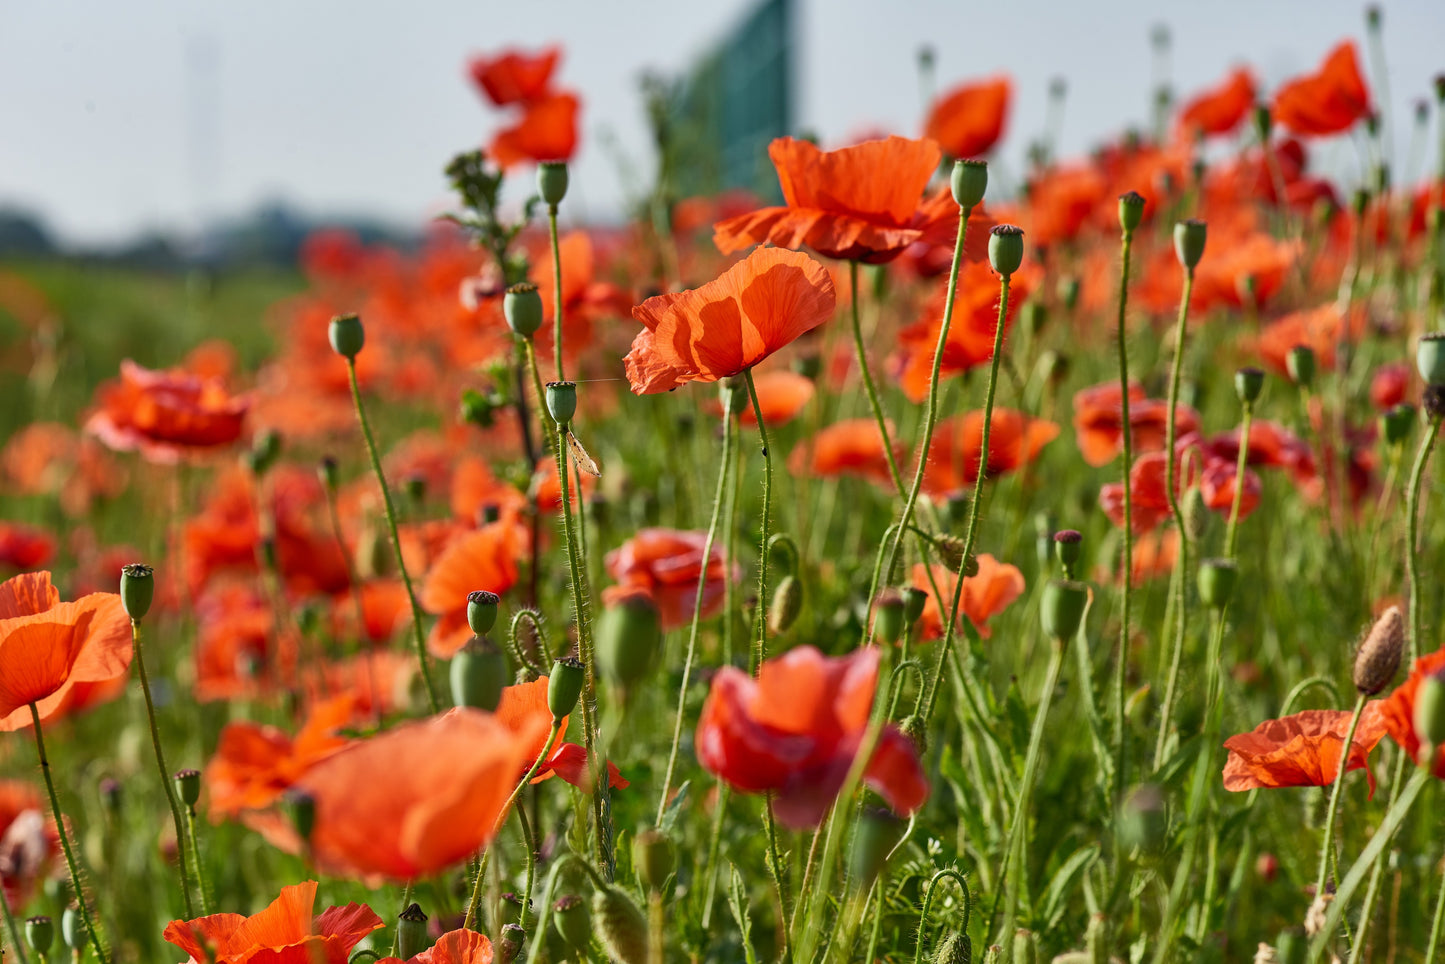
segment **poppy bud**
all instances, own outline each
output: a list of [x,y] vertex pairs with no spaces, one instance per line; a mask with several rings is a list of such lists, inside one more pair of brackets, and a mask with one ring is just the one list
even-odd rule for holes
[[530,338],[540,327],[543,321],[543,306],[541,297],[535,284],[527,283],[520,283],[507,288],[503,301],[503,312],[508,325],[514,333],[525,338]]
[[319,461],[317,471],[319,481],[328,492],[334,493],[338,487],[339,475],[339,468],[337,460],[328,454]]
[[1445,741],[1445,674],[1438,672],[1426,676],[1421,682],[1416,694],[1414,709],[1414,723],[1415,733],[1421,744],[1422,764],[1428,760]]
[[1316,361],[1313,349],[1306,345],[1297,345],[1290,349],[1286,359],[1286,365],[1290,378],[1298,387],[1306,389],[1311,388],[1316,368]]
[[113,778],[103,778],[99,784],[99,788],[102,804],[109,817],[115,817],[119,812],[123,797],[121,783]]
[[565,197],[569,184],[569,171],[565,161],[541,161],[537,171],[537,185],[540,198],[550,207],[555,208]]
[[500,703],[502,690],[507,680],[507,668],[505,659],[497,647],[483,637],[475,636],[452,659],[449,670],[450,685],[454,704],[494,712]]
[[1092,964],[1109,964],[1109,936],[1106,916],[1101,913],[1095,913],[1090,916],[1086,931],[1085,940],[1088,958]]
[[1136,191],[1129,191],[1119,197],[1119,220],[1124,236],[1131,236],[1141,223],[1146,203],[1145,198]]
[[1263,388],[1266,374],[1260,369],[1253,367],[1244,367],[1235,372],[1235,387],[1237,396],[1244,405],[1252,405],[1259,398]]
[[1422,404],[1426,417],[1434,423],[1445,417],[1445,385],[1427,385],[1422,396]]
[[1373,174],[1374,188],[1376,193],[1381,196],[1387,195],[1391,187],[1391,169],[1388,164],[1383,162],[1378,164],[1374,167]]
[[1073,638],[1077,632],[1088,602],[1088,587],[1084,583],[1054,579],[1045,585],[1042,597],[1041,610],[1043,628],[1050,637],[1060,642],[1065,642]]
[[428,918],[417,903],[412,902],[398,915],[397,932],[396,936],[398,952],[405,960],[419,954],[429,946],[427,922]]
[[1202,258],[1207,236],[1207,228],[1204,221],[1197,219],[1190,219],[1176,223],[1174,230],[1174,241],[1176,253],[1181,264],[1188,270],[1194,269]]
[[556,423],[564,426],[570,423],[577,409],[577,395],[576,382],[549,382],[546,386],[546,402],[549,412]]
[[585,682],[585,668],[581,661],[574,657],[556,659],[548,683],[547,698],[548,706],[554,720],[560,720],[570,714],[576,707]]
[[173,780],[177,794],[186,807],[193,812],[201,790],[201,773],[194,769],[184,769],[174,773]]
[[1185,492],[1182,500],[1181,511],[1184,521],[1184,527],[1190,539],[1197,541],[1201,539],[1206,529],[1209,519],[1208,509],[1201,491],[1198,486],[1193,486]]
[[292,788],[283,796],[292,822],[299,838],[303,841],[309,843],[314,828],[316,811],[315,799],[308,793],[303,790]]
[[1201,562],[1197,577],[1197,584],[1201,599],[1207,605],[1217,610],[1225,607],[1229,602],[1236,584],[1238,572],[1235,562],[1230,559],[1206,559]]
[[518,924],[505,924],[496,946],[496,964],[511,964],[520,956],[526,936],[525,932]]
[[1414,425],[1417,415],[1415,407],[1408,403],[1398,403],[1379,417],[1380,433],[1388,445],[1396,446],[1404,443],[1408,438]]
[[154,596],[154,570],[150,565],[132,563],[122,567],[119,591],[124,611],[131,620],[138,622],[149,612]]
[[1420,338],[1417,344],[1416,360],[1419,373],[1426,383],[1432,385],[1445,384],[1445,332],[1433,332]]
[[252,473],[258,476],[262,475],[273,465],[280,454],[282,447],[281,435],[273,429],[268,429],[259,433],[253,440],[253,444],[247,455],[247,461]]
[[358,315],[354,314],[335,315],[329,323],[328,334],[330,343],[336,353],[353,360],[365,345],[365,334],[364,327]]
[[626,597],[606,608],[597,622],[596,633],[597,637],[596,652],[598,663],[609,678],[625,687],[640,681],[654,668],[662,637],[659,612],[651,597],[642,592]]
[[984,964],[999,964],[1002,958],[1003,946],[994,944],[988,947],[985,952]]
[[921,757],[927,750],[927,738],[926,721],[920,716],[916,714],[911,714],[901,720],[898,725],[899,729],[915,746],[917,752]]
[[775,589],[768,613],[769,628],[773,634],[783,634],[793,625],[801,611],[803,604],[802,584],[794,575],[787,575],[781,579]]
[[1366,7],[1366,20],[1367,28],[1373,31],[1377,31],[1381,25],[1382,15],[1380,6],[1377,4],[1371,4]]
[[906,625],[906,605],[902,594],[896,589],[890,587],[880,592],[875,607],[873,630],[876,637],[884,643],[895,644],[901,639]]
[[1023,229],[1015,225],[1001,224],[995,226],[991,231],[988,248],[989,261],[995,272],[1006,278],[1015,273],[1021,265],[1024,252]]
[[881,808],[866,808],[856,827],[852,841],[851,856],[852,871],[861,888],[865,889],[874,881],[885,865],[889,855],[900,840],[906,824],[887,809]]
[[1024,304],[1021,311],[1022,321],[1030,333],[1036,335],[1043,330],[1048,320],[1048,310],[1046,305],[1037,301],[1029,301]]
[[1081,552],[1082,535],[1077,530],[1065,529],[1053,534],[1054,552],[1066,578],[1072,578],[1073,570],[1079,559]]
[[592,933],[591,916],[586,901],[578,895],[566,895],[556,901],[553,906],[552,918],[556,931],[569,946],[580,954],[590,948]]
[[1077,303],[1080,294],[1081,286],[1079,279],[1073,276],[1066,276],[1058,283],[1058,296],[1063,303],[1066,311],[1073,311]]
[[1272,130],[1272,115],[1268,104],[1259,103],[1254,106],[1252,116],[1254,129],[1262,144],[1268,143]]
[[66,947],[74,951],[81,951],[89,941],[89,934],[78,905],[72,904],[65,909],[62,915],[61,926],[62,939]]
[[1012,964],[1038,964],[1038,942],[1034,933],[1024,928],[1020,928],[1015,931],[1013,946]]
[[608,955],[622,964],[645,964],[648,958],[647,923],[640,910],[630,897],[618,887],[607,885],[593,894],[592,914],[599,939]]
[[499,602],[499,595],[488,591],[478,590],[468,594],[467,601],[466,618],[471,631],[478,636],[485,636],[494,626],[497,618]]
[[935,537],[934,544],[942,561],[952,570],[958,570],[963,562],[966,543],[964,539],[953,535],[945,534]]
[[27,942],[33,950],[43,958],[48,954],[54,940],[54,927],[52,919],[47,916],[36,916],[29,918],[26,922],[25,932]]
[[633,848],[633,863],[639,879],[648,890],[655,892],[661,891],[676,864],[672,844],[665,834],[655,829],[641,831],[634,839]]
[[1353,669],[1353,681],[1358,691],[1367,696],[1375,696],[1389,685],[1399,668],[1405,644],[1404,622],[1398,607],[1390,606],[1375,621],[1358,649]]
[[923,613],[928,597],[925,591],[916,587],[909,586],[902,588],[901,593],[904,604],[904,617],[906,626],[911,626],[916,623]]
[[988,178],[987,162],[980,160],[955,160],[951,177],[951,188],[953,197],[959,207],[967,211],[977,206],[983,200],[986,190]]
[[1356,189],[1353,193],[1351,199],[1352,205],[1352,209],[1357,219],[1363,217],[1367,211],[1371,195],[1368,189],[1362,187]]
[[796,373],[815,382],[821,373],[822,363],[820,356],[814,352],[795,357],[792,361],[790,367]]
[[727,415],[735,414],[744,410],[748,404],[748,395],[745,380],[734,377],[727,377],[719,381],[719,398]]
[[933,958],[934,964],[972,964],[972,952],[971,941],[967,934],[956,932],[949,935],[939,946]]

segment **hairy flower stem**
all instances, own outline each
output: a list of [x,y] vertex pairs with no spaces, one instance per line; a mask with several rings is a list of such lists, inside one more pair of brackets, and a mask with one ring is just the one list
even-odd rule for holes
[[145,702],[151,739],[162,786],[172,813],[176,836],[177,862],[187,919],[194,917],[190,883],[188,879],[184,824],[171,775],[165,761],[144,658],[142,642],[143,638],[139,620],[131,619],[131,630],[135,660]]
[[1233,496],[1227,525],[1224,552],[1225,558],[1234,558],[1237,543],[1238,523],[1241,509],[1253,417],[1254,403],[1247,401],[1243,403],[1243,414],[1241,432],[1239,440]]
[[25,948],[26,946],[16,921],[9,905],[9,901],[0,896],[0,910],[3,914],[11,947],[16,959],[21,964],[29,964]]
[[878,426],[890,475],[895,491],[901,494],[904,490],[901,476],[893,450],[885,416],[883,412],[876,387],[868,363],[861,327],[858,276],[858,261],[849,260],[849,271],[851,298],[851,319],[855,350],[861,376],[874,418]]
[[[42,734],[41,721],[36,703],[32,701],[29,706],[39,763],[50,802],[52,815],[66,861],[76,901],[98,959],[103,964],[110,964],[98,919],[92,917],[85,894],[80,870],[71,845],[63,814],[55,788]],[[171,784],[168,778],[164,782],[168,788]],[[189,896],[187,892],[187,905],[189,909]]]
[[771,520],[770,513],[773,478],[773,472],[768,437],[751,369],[746,369],[743,374],[756,418],[764,463],[764,475],[756,624],[757,628],[755,645],[751,668],[752,675],[756,677],[767,654],[766,646],[768,597],[767,590],[767,577]]
[[196,815],[194,807],[187,807],[186,822],[188,842],[191,856],[200,894],[202,914],[207,915],[214,913],[214,903],[203,868],[198,842],[196,826]]
[[1437,898],[1433,915],[1427,954],[1424,964],[1435,964],[1438,952],[1441,946],[1442,924],[1445,924],[1445,879],[1438,887]]
[[419,666],[419,672],[425,688],[431,714],[440,713],[440,703],[429,673],[421,610],[403,554],[396,520],[397,516],[390,491],[385,478],[376,444],[366,415],[360,392],[354,357],[347,357],[346,362],[351,393],[371,465],[381,491],[390,536],[395,556],[410,606],[412,618],[412,634]]
[[1333,841],[1338,811],[1338,806],[1353,740],[1367,699],[1366,694],[1361,693],[1357,698],[1345,740],[1340,753],[1340,761],[1330,796],[1324,831],[1321,845],[1320,860],[1315,893],[1324,894],[1333,848]]
[[1409,592],[1408,605],[1408,655],[1411,663],[1418,658],[1422,617],[1420,605],[1421,592],[1418,561],[1419,547],[1419,502],[1424,472],[1441,426],[1442,418],[1436,417],[1430,419],[1429,427],[1421,441],[1411,473],[1406,504],[1406,563]]
[[[714,505],[704,545],[702,567],[699,574],[692,618],[679,691],[673,736],[658,807],[657,822],[661,823],[667,805],[683,727],[686,696],[702,618],[703,600],[707,577],[733,459],[734,428],[735,420],[732,414],[729,393],[724,412],[724,446],[722,460],[718,475]],[[731,618],[730,611],[725,618]]]
[[706,884],[701,919],[701,926],[705,932],[710,924],[716,893],[716,866],[720,849],[721,833],[731,788],[719,778],[716,782],[717,798],[707,853],[705,876]]
[[[1193,268],[1186,268],[1183,289],[1175,332],[1174,356],[1168,395],[1165,449],[1166,495],[1178,534],[1178,576],[1174,595],[1175,628],[1171,666],[1178,665],[1187,633],[1188,613],[1188,579],[1190,552],[1190,538],[1175,489],[1177,459],[1175,452],[1177,433],[1176,415],[1182,372],[1189,304],[1194,283],[1195,272]],[[1155,770],[1161,765],[1172,716],[1173,706],[1177,693],[1173,670],[1162,707],[1154,757]]]
[[1120,377],[1123,470],[1122,474],[1124,515],[1123,536],[1121,617],[1119,649],[1116,661],[1114,685],[1115,711],[1115,798],[1119,797],[1127,786],[1125,716],[1128,658],[1130,642],[1133,552],[1131,471],[1133,462],[1129,396],[1129,375],[1126,316],[1133,232],[1125,228],[1122,234],[1121,251],[1121,270],[1118,301],[1117,346]]
[[[558,205],[550,204],[547,211],[551,250],[553,259],[554,291],[554,348],[556,381],[565,381],[563,359],[562,337],[563,329],[563,306],[562,267],[560,256],[558,226]],[[543,397],[538,404],[546,404]]]
[[943,868],[934,873],[927,887],[922,905],[916,937],[913,964],[921,964],[923,951],[923,935],[936,888],[944,878],[951,878],[957,882],[963,893],[963,908],[962,919],[959,925],[959,931],[967,935],[972,906],[973,898],[965,877],[959,872],[951,868]]

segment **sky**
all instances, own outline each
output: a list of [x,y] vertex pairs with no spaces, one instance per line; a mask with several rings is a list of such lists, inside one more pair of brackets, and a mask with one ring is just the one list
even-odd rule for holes
[[[415,228],[449,204],[442,167],[455,152],[484,144],[503,118],[472,89],[464,65],[471,54],[560,42],[566,51],[556,79],[583,94],[582,140],[563,220],[606,219],[622,211],[627,180],[645,175],[652,165],[637,79],[645,69],[680,74],[741,19],[753,0],[428,0],[407,6],[348,0],[211,0],[0,0],[0,204],[35,210],[67,242],[116,241],[150,229],[188,230],[210,217],[239,215],[268,200],[283,200],[315,215],[365,214]],[[1267,88],[1314,68],[1336,41],[1353,36],[1366,56],[1363,3],[1328,0],[1102,0],[1055,2],[944,0],[797,0],[798,123],[829,145],[867,128],[920,134],[923,110],[915,58],[921,43],[934,46],[938,87],[1003,71],[1016,82],[1011,120],[995,162],[1001,175],[1021,169],[1025,149],[1044,124],[1048,83],[1059,76],[1069,83],[1059,151],[1074,155],[1149,118],[1154,66],[1149,37],[1155,24],[1167,24],[1173,39],[1169,79],[1179,97],[1216,82],[1237,62],[1253,66]],[[1397,179],[1404,177],[1415,100],[1432,95],[1431,77],[1445,69],[1445,1],[1399,0],[1384,4],[1384,30]],[[1345,179],[1359,176],[1356,146],[1345,140],[1318,153],[1322,164]]]

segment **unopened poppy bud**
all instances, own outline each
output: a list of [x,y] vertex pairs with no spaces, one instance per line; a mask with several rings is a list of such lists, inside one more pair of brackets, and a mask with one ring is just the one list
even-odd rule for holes
[[905,600],[897,589],[890,587],[880,592],[875,607],[873,630],[876,637],[882,642],[888,644],[896,644],[901,638],[906,626]]
[[333,317],[329,323],[328,334],[330,343],[336,353],[353,360],[365,345],[365,330],[360,318],[355,314],[341,314]]
[[61,936],[66,947],[73,951],[80,951],[86,946],[89,940],[89,933],[78,905],[72,904],[64,910],[61,920]]
[[553,904],[552,917],[556,931],[571,949],[580,953],[590,949],[592,933],[591,915],[586,901],[578,895],[565,895]]
[[299,838],[303,841],[309,843],[315,825],[316,805],[314,797],[303,790],[293,788],[283,796],[293,825]]
[[1445,741],[1445,673],[1437,672],[1426,676],[1421,682],[1416,694],[1414,710],[1414,726],[1416,735],[1422,745],[1422,757],[1427,753],[1432,756]]
[[154,593],[154,569],[149,565],[134,563],[123,566],[120,579],[120,595],[124,611],[130,619],[137,622],[144,618],[152,604]]
[[519,958],[525,942],[526,934],[522,927],[516,924],[505,924],[496,946],[496,964],[511,964]]
[[1122,230],[1125,236],[1131,236],[1141,223],[1146,204],[1145,198],[1136,191],[1129,191],[1119,197],[1119,219]]
[[548,682],[547,698],[549,710],[556,721],[568,716],[575,708],[585,683],[585,665],[576,657],[557,658]]
[[406,476],[403,483],[407,498],[414,505],[422,505],[425,501],[427,490],[427,480],[425,476],[419,473],[413,473]]
[[494,626],[497,618],[499,605],[499,596],[492,592],[478,589],[468,594],[467,601],[466,618],[470,629],[476,636],[485,636]]
[[1080,558],[1082,546],[1082,534],[1072,529],[1065,529],[1053,534],[1054,553],[1067,579],[1072,578],[1074,568]]
[[1169,826],[1164,794],[1156,784],[1143,784],[1130,791],[1121,804],[1120,813],[1120,841],[1130,850],[1137,849],[1143,854],[1150,855],[1160,853],[1166,845]]
[[119,812],[123,798],[122,786],[118,780],[108,777],[101,780],[99,784],[99,789],[102,803],[109,817],[114,818]]
[[1383,196],[1389,193],[1391,186],[1391,169],[1388,163],[1381,162],[1374,167],[1373,172],[1374,191],[1379,195]]
[[1419,373],[1428,385],[1445,384],[1445,332],[1433,332],[1422,336],[1417,344],[1416,360]]
[[912,714],[902,719],[898,725],[900,732],[912,742],[917,752],[921,756],[926,752],[928,744],[926,722],[919,714]]
[[1012,960],[1012,964],[1038,964],[1039,958],[1037,936],[1027,929],[1020,928],[1015,931]]
[[955,160],[951,177],[951,189],[954,200],[963,209],[970,210],[983,201],[986,192],[988,177],[987,162],[980,160]]
[[597,622],[596,633],[597,639],[596,648],[597,662],[609,678],[625,687],[633,685],[654,669],[662,638],[659,612],[652,598],[644,593],[637,593],[623,598],[604,610]]
[[1388,445],[1395,446],[1402,444],[1408,439],[1417,417],[1417,411],[1411,403],[1403,402],[1394,406],[1379,417],[1380,433]]
[[851,863],[854,879],[858,881],[861,888],[866,889],[877,877],[885,865],[888,857],[901,838],[906,824],[887,809],[881,808],[865,808],[855,830],[851,850]]
[[1206,559],[1201,562],[1197,577],[1197,583],[1201,600],[1208,606],[1217,610],[1225,607],[1229,602],[1237,581],[1238,570],[1234,561],[1229,559]]
[[1267,144],[1270,138],[1272,130],[1272,115],[1269,105],[1262,103],[1254,105],[1252,114],[1253,126],[1261,144]]
[[318,479],[327,491],[334,493],[338,487],[339,479],[339,466],[337,461],[334,457],[327,455],[318,462],[317,473]]
[[902,588],[901,593],[904,604],[904,617],[906,626],[911,626],[916,623],[923,613],[928,597],[925,591],[916,587],[909,586]]
[[530,338],[540,327],[543,321],[543,304],[536,285],[531,283],[520,283],[507,288],[503,301],[503,313],[508,325],[514,333],[525,338]]
[[1174,230],[1174,243],[1177,256],[1181,264],[1188,270],[1192,271],[1200,261],[1204,252],[1207,236],[1207,228],[1204,221],[1197,219],[1189,219],[1176,223]]
[[1352,209],[1357,219],[1363,217],[1367,211],[1371,195],[1367,188],[1361,187],[1352,192],[1351,203]]
[[971,941],[967,934],[956,932],[947,936],[940,945],[933,958],[933,964],[972,964],[972,950]]
[[1244,405],[1252,405],[1261,395],[1265,379],[1265,374],[1261,369],[1253,367],[1244,367],[1235,372],[1235,388],[1237,397]]
[[816,381],[821,372],[822,364],[821,357],[815,353],[807,353],[794,358],[790,366],[794,372],[812,381]]
[[1405,645],[1404,622],[1398,607],[1390,606],[1375,621],[1358,649],[1353,669],[1353,681],[1358,691],[1367,696],[1374,696],[1382,691],[1392,682],[1400,665]]
[[949,534],[944,534],[936,537],[934,543],[942,562],[951,570],[958,570],[963,562],[966,542],[963,538]]
[[1073,276],[1066,276],[1058,283],[1058,296],[1063,303],[1066,311],[1072,312],[1077,304],[1081,288],[1080,280]]
[[546,385],[546,403],[553,420],[560,425],[569,425],[577,410],[577,390],[575,382],[566,381],[564,382],[551,382]]
[[1381,7],[1377,4],[1371,4],[1366,7],[1366,20],[1367,28],[1373,31],[1377,30],[1381,27],[1382,16]]
[[1021,266],[1024,253],[1024,230],[1018,226],[1007,224],[1000,224],[992,228],[988,246],[989,261],[995,272],[1006,278],[1012,276]]
[[404,960],[419,954],[430,946],[427,924],[428,918],[417,903],[412,902],[399,914],[396,934],[398,951]]
[[727,377],[719,381],[719,399],[723,406],[725,415],[733,415],[741,412],[749,405],[746,381],[736,377]]
[[282,447],[282,439],[280,433],[271,428],[257,434],[247,455],[247,461],[252,473],[258,476],[265,474],[280,455]]
[[1182,501],[1181,512],[1183,516],[1185,530],[1189,538],[1197,542],[1201,539],[1206,530],[1209,518],[1207,506],[1199,486],[1191,486],[1184,494]]
[[1308,345],[1295,345],[1288,353],[1286,359],[1286,365],[1290,378],[1299,388],[1309,389],[1312,385],[1316,368],[1316,360],[1314,350]]
[[1031,334],[1036,335],[1040,333],[1046,325],[1048,320],[1048,310],[1046,305],[1038,301],[1029,301],[1024,304],[1021,313],[1023,323]]
[[996,944],[988,947],[985,952],[984,964],[998,964],[1002,959],[1003,947]]
[[792,626],[801,612],[803,604],[803,595],[801,582],[794,575],[787,575],[780,580],[776,586],[768,612],[769,629],[775,634],[782,634]]
[[201,785],[201,773],[194,769],[184,769],[175,773],[173,777],[174,785],[178,796],[188,809],[193,812],[200,795]]
[[505,658],[497,647],[483,637],[474,636],[452,659],[449,669],[449,677],[454,705],[494,712],[500,702],[503,688],[506,684],[508,675]]
[[675,858],[672,844],[665,834],[655,829],[641,831],[634,839],[633,848],[633,863],[639,879],[649,891],[660,892],[674,869]]
[[1439,421],[1445,417],[1445,385],[1432,384],[1426,386],[1422,394],[1422,406],[1427,419],[1433,422]]
[[629,896],[618,887],[609,885],[596,891],[593,896],[592,915],[598,938],[609,956],[622,964],[645,964],[648,958],[647,923],[641,911]]
[[537,171],[537,186],[540,197],[549,207],[556,207],[565,197],[569,184],[569,171],[565,161],[541,161]]
[[29,918],[26,922],[25,932],[27,942],[34,951],[43,957],[48,955],[54,940],[54,925],[51,917],[42,915]]
[[1041,605],[1042,623],[1045,633],[1057,641],[1066,642],[1076,635],[1088,602],[1088,588],[1084,583],[1054,579],[1044,586]]

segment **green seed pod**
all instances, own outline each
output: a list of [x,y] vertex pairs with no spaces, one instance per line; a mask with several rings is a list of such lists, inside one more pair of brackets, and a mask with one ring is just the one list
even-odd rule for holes
[[1306,345],[1297,345],[1290,349],[1286,359],[1286,366],[1290,377],[1296,386],[1305,389],[1312,387],[1316,368],[1316,358],[1313,349]]
[[424,952],[430,945],[427,926],[428,918],[417,903],[412,902],[398,916],[396,939],[399,954],[405,960]]
[[650,596],[640,593],[625,597],[604,610],[596,624],[596,652],[598,664],[610,679],[627,688],[643,679],[654,669],[662,638],[659,612]]
[[520,283],[507,288],[503,301],[503,312],[508,325],[515,334],[528,339],[542,326],[544,311],[541,297],[535,284],[527,283]]
[[1072,578],[1073,571],[1080,558],[1082,546],[1082,534],[1076,530],[1066,529],[1058,532],[1053,535],[1054,552],[1066,578]]
[[483,637],[474,636],[451,660],[449,676],[454,705],[494,712],[500,702],[503,688],[509,679],[506,660],[498,648]]
[[1420,741],[1422,753],[1433,752],[1445,743],[1445,674],[1433,673],[1423,678],[1417,691],[1414,709],[1414,724],[1416,735]]
[[297,834],[302,841],[309,843],[314,829],[316,813],[316,806],[314,798],[303,790],[293,788],[286,792],[283,798]]
[[180,800],[193,812],[200,795],[201,785],[201,772],[194,769],[184,769],[174,773],[173,780],[175,789]]
[[577,388],[575,382],[565,381],[563,382],[549,382],[546,386],[546,403],[553,420],[559,425],[568,425],[574,416],[577,408]]
[[1402,445],[1409,437],[1417,418],[1417,411],[1411,403],[1403,402],[1396,405],[1380,416],[1380,434],[1390,446]]
[[1206,559],[1201,562],[1197,576],[1197,585],[1201,600],[1207,605],[1216,610],[1223,609],[1229,602],[1237,582],[1238,572],[1236,563],[1230,559]]
[[522,951],[526,936],[525,931],[517,924],[510,923],[503,926],[502,931],[496,946],[496,964],[511,964],[518,959]]
[[354,314],[335,315],[329,323],[328,334],[330,343],[336,353],[353,360],[365,345],[365,334],[364,327],[358,315]]
[[928,595],[924,590],[908,585],[900,590],[904,605],[904,615],[905,625],[910,627],[918,621],[926,606]]
[[898,725],[899,729],[914,745],[920,757],[927,752],[927,736],[926,721],[920,716],[916,714],[910,714],[902,719]]
[[971,941],[967,934],[956,932],[947,937],[940,944],[933,958],[933,964],[972,964],[972,950]]
[[565,161],[544,161],[539,164],[537,172],[537,186],[540,197],[549,207],[555,208],[565,197],[569,184],[569,171]]
[[151,607],[154,595],[154,571],[151,566],[137,563],[123,566],[120,579],[120,595],[124,611],[131,620],[138,622],[145,617]]
[[582,897],[575,895],[566,895],[554,902],[552,917],[555,929],[570,948],[580,954],[590,948],[592,933],[591,915],[587,903]]
[[61,928],[62,940],[67,948],[73,951],[83,950],[89,939],[89,933],[78,905],[72,904],[62,913]]
[[988,171],[987,162],[980,160],[955,160],[951,176],[951,189],[954,200],[962,209],[969,210],[981,203],[985,195],[988,181]]
[[875,635],[881,642],[892,645],[897,643],[902,637],[906,622],[906,603],[901,593],[890,586],[879,593],[875,606],[873,629]]
[[470,630],[477,636],[484,636],[491,631],[496,622],[500,600],[498,595],[490,591],[478,590],[468,594],[467,601],[466,617]]
[[1189,219],[1176,223],[1174,230],[1174,243],[1177,256],[1181,264],[1188,270],[1194,269],[1201,259],[1204,252],[1207,236],[1207,228],[1204,221],[1196,219]]
[[1353,681],[1358,691],[1367,696],[1375,696],[1384,690],[1393,680],[1399,668],[1405,646],[1404,622],[1398,607],[1390,606],[1375,620],[1357,652],[1353,670]]
[[328,455],[319,460],[317,468],[318,479],[329,493],[336,493],[339,481],[339,468],[337,460]]
[[769,630],[775,635],[784,633],[792,626],[801,612],[804,600],[801,582],[794,575],[787,575],[780,580],[775,589],[768,613]]
[[1143,855],[1161,854],[1167,842],[1168,830],[1168,818],[1163,791],[1155,784],[1143,784],[1131,790],[1120,805],[1120,839],[1126,848],[1139,850]]
[[576,707],[585,683],[585,668],[583,663],[575,657],[558,658],[549,677],[547,697],[549,710],[556,721],[569,715]]
[[991,232],[988,247],[989,261],[995,272],[1004,277],[1009,277],[1017,271],[1021,265],[1024,253],[1024,230],[1018,226],[1006,224],[995,225]]
[[648,829],[641,832],[634,838],[633,849],[633,862],[640,881],[650,891],[659,892],[673,872],[675,865],[675,858],[672,843],[665,834],[655,829]]
[[889,855],[900,840],[907,824],[886,809],[869,807],[865,809],[855,829],[850,855],[853,876],[861,889],[866,889],[873,882],[884,867]]
[[1416,359],[1418,371],[1426,383],[1432,385],[1445,384],[1445,332],[1433,332],[1422,337],[1417,344]]
[[1244,367],[1235,372],[1235,388],[1237,397],[1244,405],[1251,405],[1259,399],[1265,380],[1265,373],[1260,369],[1253,367]]
[[647,923],[642,913],[630,897],[618,887],[609,885],[594,892],[592,904],[592,916],[599,939],[608,955],[621,964],[646,964],[648,956]]
[[1089,593],[1087,585],[1079,582],[1053,579],[1044,588],[1041,605],[1042,624],[1045,632],[1052,638],[1061,642],[1066,642],[1074,638],[1077,633],[1087,605]]
[[26,922],[25,933],[27,942],[35,952],[43,957],[48,954],[53,943],[55,929],[52,919],[47,916],[36,916],[29,918]]
[[1134,190],[1119,196],[1119,219],[1122,231],[1125,236],[1131,236],[1141,223],[1146,204],[1145,198]]

